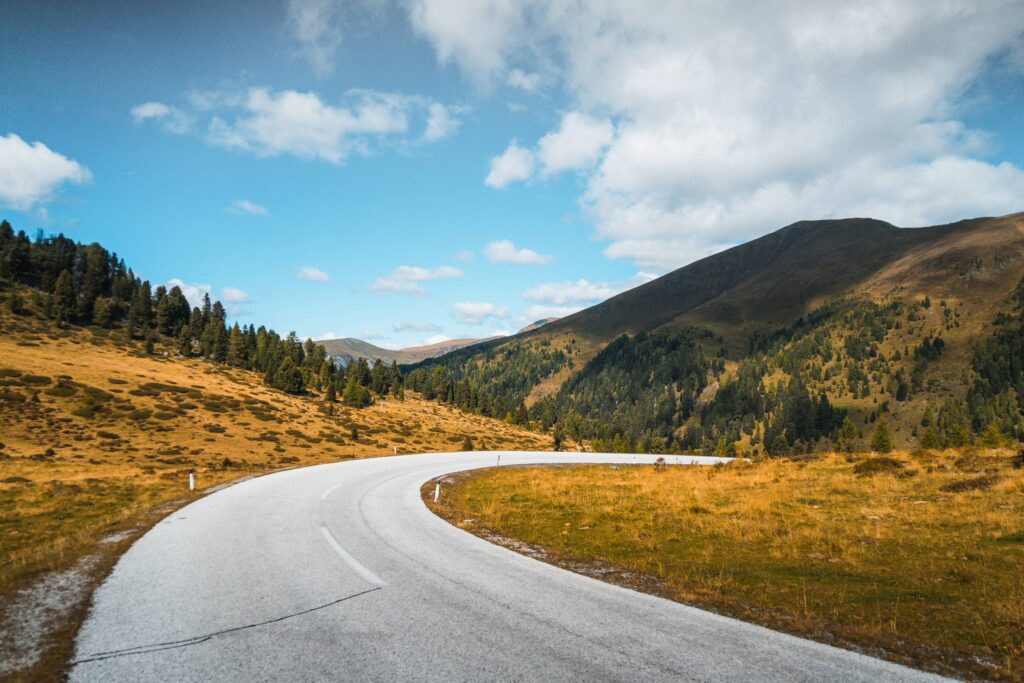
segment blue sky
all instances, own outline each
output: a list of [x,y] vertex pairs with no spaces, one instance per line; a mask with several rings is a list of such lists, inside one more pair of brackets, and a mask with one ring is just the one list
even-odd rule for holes
[[757,6],[676,2],[589,3],[494,0],[271,1],[238,3],[0,2],[6,45],[0,53],[0,209],[18,229],[55,231],[112,248],[152,282],[181,282],[194,297],[207,287],[244,321],[315,336],[359,336],[389,347],[513,331],[537,317],[564,314],[703,256],[800,219],[868,215],[908,226],[1024,210],[1023,10],[1020,3],[861,3],[854,9],[784,1]]

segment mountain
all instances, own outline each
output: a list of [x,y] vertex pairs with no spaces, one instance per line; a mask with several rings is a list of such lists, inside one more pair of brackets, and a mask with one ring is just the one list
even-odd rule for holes
[[534,331],[559,319],[555,317],[550,317],[535,321],[525,326],[519,330],[518,334],[521,334]]
[[728,449],[781,452],[839,446],[866,447],[879,421],[893,429],[897,444],[956,443],[988,433],[990,438],[1024,438],[1024,380],[1017,352],[1023,311],[1018,293],[1024,270],[1024,213],[923,228],[901,228],[869,218],[798,222],[755,240],[711,256],[578,313],[511,337],[470,347],[422,363],[410,377],[413,387],[469,410],[565,430],[609,448],[647,448],[678,451]]
[[397,362],[401,365],[412,364],[443,355],[472,345],[491,340],[496,338],[485,339],[456,339],[396,350],[386,349],[356,338],[347,338],[324,340],[316,342],[324,347],[329,355],[346,359],[357,359],[362,358],[372,362],[378,359],[388,364]]

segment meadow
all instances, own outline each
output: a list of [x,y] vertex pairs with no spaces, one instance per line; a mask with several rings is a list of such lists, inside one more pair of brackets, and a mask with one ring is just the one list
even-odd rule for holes
[[[0,651],[6,652],[0,678],[14,675],[39,680],[62,670],[91,591],[131,542],[165,515],[216,486],[281,469],[355,458],[423,452],[458,451],[470,445],[478,449],[549,449],[550,438],[505,423],[429,403],[408,392],[404,400],[388,397],[363,410],[327,405],[319,395],[293,396],[267,387],[258,373],[180,357],[169,340],[158,339],[150,354],[141,340],[128,340],[122,331],[92,327],[59,327],[28,310],[16,315],[0,308]],[[196,492],[188,489],[188,470],[195,470]],[[60,585],[59,593],[38,589],[49,581]],[[39,635],[44,646],[25,640],[26,633]],[[61,595],[59,610],[51,602],[55,594]]]
[[425,500],[440,515],[461,528],[565,568],[784,631],[950,675],[972,678],[1020,680],[1024,669],[1024,457],[1006,451],[906,451],[878,457],[831,454],[799,459],[763,459],[714,467],[586,466],[495,468],[451,477],[438,504],[432,503],[432,485],[425,486]]

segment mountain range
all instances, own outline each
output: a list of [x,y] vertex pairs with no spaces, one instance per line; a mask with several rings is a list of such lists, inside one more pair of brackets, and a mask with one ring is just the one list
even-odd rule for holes
[[[378,360],[388,364],[397,362],[401,365],[413,364],[450,353],[457,350],[485,342],[499,339],[503,337],[494,337],[479,339],[451,339],[433,343],[398,349],[387,349],[357,338],[344,338],[320,340],[316,342],[324,347],[328,354],[345,362],[352,359],[365,359],[370,362]],[[533,331],[558,319],[556,318],[547,318],[531,323],[520,330],[518,334]]]
[[881,420],[898,445],[959,442],[988,432],[991,438],[1024,438],[1020,292],[1024,273],[1024,213],[921,228],[902,228],[869,218],[799,222],[686,266],[583,311],[511,337],[479,343],[417,364],[411,383],[438,399],[474,411],[569,430],[574,437],[595,439],[605,446],[675,450],[711,449],[786,450],[867,444]]

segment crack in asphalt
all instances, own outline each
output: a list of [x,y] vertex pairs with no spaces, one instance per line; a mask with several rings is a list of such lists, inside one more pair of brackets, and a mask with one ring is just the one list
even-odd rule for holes
[[304,610],[288,614],[272,619],[225,629],[202,635],[184,639],[149,644],[91,654],[70,663],[72,666],[114,658],[155,652],[192,646],[206,642],[218,636],[255,628],[287,620],[327,608],[382,589],[383,585],[372,588],[353,594]]

